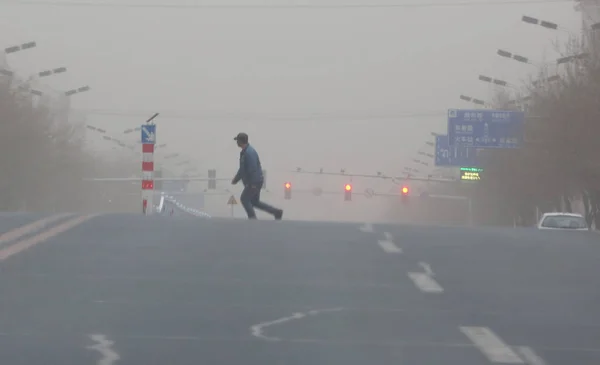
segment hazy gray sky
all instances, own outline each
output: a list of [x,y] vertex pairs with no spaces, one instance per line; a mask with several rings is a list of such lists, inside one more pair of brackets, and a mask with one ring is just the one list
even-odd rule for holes
[[[580,27],[580,14],[574,11],[572,2],[537,4],[524,2],[520,4],[380,8],[258,9],[164,8],[33,5],[20,5],[0,0],[0,43],[5,46],[32,40],[38,41],[38,49],[9,56],[9,64],[25,75],[50,67],[67,66],[69,73],[46,80],[60,90],[89,84],[93,91],[73,97],[73,107],[130,113],[129,116],[89,115],[89,123],[105,128],[115,135],[142,123],[144,116],[160,111],[158,141],[169,144],[169,150],[192,156],[205,167],[216,167],[229,174],[235,167],[238,152],[231,138],[239,131],[248,132],[266,167],[273,170],[297,167],[335,169],[345,167],[348,171],[400,173],[433,132],[445,132],[445,109],[471,107],[458,99],[459,93],[489,99],[493,91],[477,79],[480,73],[518,84],[536,68],[496,56],[499,47],[537,61],[556,59],[553,42],[566,39],[567,31],[555,32],[520,22],[522,14],[553,21],[577,33]],[[434,0],[352,0],[311,0],[305,4],[427,4]],[[235,4],[288,4],[282,0],[238,0]],[[89,136],[97,148],[103,144],[100,138]],[[127,4],[149,4],[153,2],[122,0]],[[168,4],[192,4],[181,0],[171,0]],[[460,0],[435,0],[436,3],[456,3]],[[138,133],[124,138],[134,141]]]

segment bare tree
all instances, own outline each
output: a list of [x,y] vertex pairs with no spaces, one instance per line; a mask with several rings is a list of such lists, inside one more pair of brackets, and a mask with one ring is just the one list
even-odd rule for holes
[[[516,151],[487,151],[484,159],[486,178],[479,186],[479,191],[508,207],[506,214],[531,216],[536,207],[546,210],[571,210],[571,203],[574,198],[584,200],[588,222],[599,219],[600,195],[600,144],[597,139],[600,134],[600,60],[592,44],[582,49],[574,42],[567,45],[567,55],[559,69],[553,73],[543,70],[536,81],[531,81],[528,90],[524,146]],[[498,107],[508,108],[506,103]]]
[[[0,209],[6,211],[69,211],[113,209],[104,205],[104,201],[111,200],[107,196],[139,191],[139,187],[130,185],[94,187],[82,179],[99,173],[129,176],[131,166],[121,163],[107,163],[84,148],[82,127],[69,122],[68,102],[61,105],[37,103],[34,96],[25,90],[18,89],[18,80],[12,77],[0,76]],[[122,203],[127,201],[122,199],[114,199]],[[126,210],[123,204],[119,210]]]

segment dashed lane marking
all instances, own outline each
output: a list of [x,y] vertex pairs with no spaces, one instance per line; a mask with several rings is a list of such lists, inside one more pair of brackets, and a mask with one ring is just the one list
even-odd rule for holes
[[61,224],[48,229],[32,237],[19,241],[0,250],[0,261],[6,260],[10,257],[19,253],[29,248],[45,241],[48,239],[58,235],[96,216],[97,215],[86,215],[82,216],[78,216],[67,221]]
[[532,348],[523,346],[519,346],[521,347],[516,347],[515,349],[519,354],[522,359],[525,360],[526,363],[530,365],[547,365],[547,364]]
[[392,235],[388,232],[385,232],[384,235],[385,236],[385,240],[379,240],[378,243],[381,248],[387,253],[391,253],[398,254],[402,253],[402,249],[395,245]]
[[524,360],[520,357],[505,343],[487,327],[459,327],[460,331],[467,336],[491,363],[514,364],[525,364]]
[[359,229],[360,231],[370,233],[374,231],[373,226],[371,223],[365,223],[365,224],[359,227]]
[[423,262],[419,262],[419,266],[421,266],[424,270],[427,275],[431,277],[435,276],[435,275],[431,267],[428,263]]
[[417,288],[423,292],[430,293],[441,293],[445,290],[431,277],[425,273],[409,272],[408,275],[413,282]]
[[120,359],[119,354],[114,351],[112,347],[114,344],[114,342],[107,339],[105,335],[99,334],[93,334],[88,336],[96,343],[93,345],[86,348],[97,351],[103,356],[97,362],[98,365],[111,365]]

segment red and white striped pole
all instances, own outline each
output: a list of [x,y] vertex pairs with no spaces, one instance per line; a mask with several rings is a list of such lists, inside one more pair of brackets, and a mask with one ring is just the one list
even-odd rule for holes
[[148,215],[152,214],[153,208],[154,184],[153,176],[154,168],[154,143],[143,143],[142,146],[142,208],[143,214]]
[[141,126],[142,159],[142,211],[144,215],[150,215],[153,211],[154,189],[154,152],[156,140],[156,125],[149,123],[160,114],[156,112],[151,118],[147,120],[145,124]]

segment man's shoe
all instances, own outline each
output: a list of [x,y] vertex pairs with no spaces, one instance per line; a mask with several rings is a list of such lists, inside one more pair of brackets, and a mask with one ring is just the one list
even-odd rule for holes
[[281,220],[283,215],[283,210],[279,210],[274,216],[276,220]]

